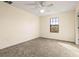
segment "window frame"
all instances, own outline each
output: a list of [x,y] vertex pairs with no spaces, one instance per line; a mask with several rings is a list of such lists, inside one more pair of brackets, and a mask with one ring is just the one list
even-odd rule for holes
[[[54,17],[50,18],[50,32],[55,33],[59,33],[59,17]],[[57,18],[57,19],[56,20],[56,18]],[[54,20],[54,21],[53,22],[53,20]],[[56,22],[57,22],[57,23],[56,24]]]

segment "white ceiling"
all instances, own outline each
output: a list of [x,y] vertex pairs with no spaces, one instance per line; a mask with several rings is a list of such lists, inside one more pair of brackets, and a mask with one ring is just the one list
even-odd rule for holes
[[35,3],[37,1],[13,1],[13,2],[12,6],[25,10],[30,12],[36,15],[40,16],[49,15],[55,13],[57,13],[70,10],[74,9],[79,2],[77,1],[46,1],[47,5],[48,3],[52,3],[55,4],[51,7],[47,7],[45,8],[45,12],[44,13],[40,13],[40,8],[33,5],[25,5],[28,4]]

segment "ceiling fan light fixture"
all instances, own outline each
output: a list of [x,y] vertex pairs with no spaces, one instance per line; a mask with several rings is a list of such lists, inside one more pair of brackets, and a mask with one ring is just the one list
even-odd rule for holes
[[42,9],[41,8],[40,13],[44,13],[45,11],[46,10]]

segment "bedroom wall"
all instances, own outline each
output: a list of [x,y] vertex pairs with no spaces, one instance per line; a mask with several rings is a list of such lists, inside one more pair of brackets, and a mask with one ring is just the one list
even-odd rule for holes
[[[40,27],[40,32],[41,30],[40,36],[46,38],[56,39],[61,40],[73,42],[75,41],[75,37],[73,36],[75,36],[75,32],[74,28],[76,27],[74,25],[75,21],[74,23],[75,19],[75,11],[73,10],[69,10],[71,11],[67,11],[56,14],[54,14],[46,16],[41,16],[40,19],[40,24],[41,22]],[[59,33],[51,33],[50,30],[50,18],[55,16],[58,16],[59,18]]]
[[0,3],[0,49],[14,45],[19,43],[33,39],[39,37],[39,17],[28,12],[17,8],[11,6],[5,3],[1,2]]

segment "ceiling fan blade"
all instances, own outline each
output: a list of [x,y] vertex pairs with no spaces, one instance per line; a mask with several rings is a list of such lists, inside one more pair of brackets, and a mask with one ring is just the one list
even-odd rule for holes
[[51,4],[47,5],[47,7],[52,7],[53,5],[54,4]]
[[26,5],[38,5],[36,4],[23,4]]
[[12,4],[14,2],[10,1],[4,1],[5,3]]

